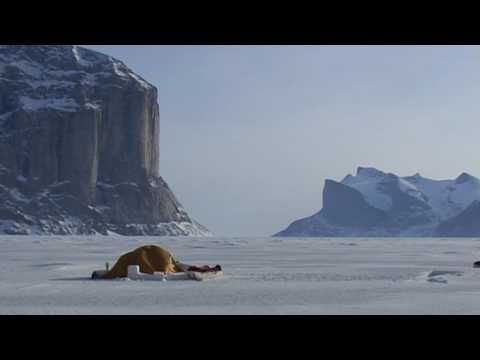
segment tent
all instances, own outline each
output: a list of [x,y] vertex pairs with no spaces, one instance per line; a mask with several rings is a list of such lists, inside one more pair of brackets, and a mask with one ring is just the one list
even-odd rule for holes
[[100,277],[105,279],[109,279],[127,277],[128,273],[128,267],[132,265],[138,265],[141,273],[149,274],[153,274],[156,272],[170,273],[183,272],[177,265],[177,263],[170,252],[158,246],[152,245],[147,246],[143,246],[136,249],[121,256],[113,267]]

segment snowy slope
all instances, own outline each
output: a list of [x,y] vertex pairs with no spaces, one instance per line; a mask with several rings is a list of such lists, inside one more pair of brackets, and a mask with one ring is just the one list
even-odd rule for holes
[[373,168],[358,168],[356,176],[349,175],[341,182],[361,192],[367,202],[372,206],[381,210],[389,211],[392,206],[392,200],[388,194],[383,193],[379,187],[380,182],[385,178],[386,174]]
[[[472,263],[480,258],[480,243],[478,239],[361,239],[201,238],[111,237],[28,237],[2,236],[0,240],[0,314],[480,314],[480,269],[472,269]],[[224,278],[209,282],[179,281],[156,282],[119,280],[111,281],[92,281],[88,278],[93,270],[102,269],[107,261],[113,264],[119,255],[144,244],[161,244],[183,261],[198,264],[223,264]]]

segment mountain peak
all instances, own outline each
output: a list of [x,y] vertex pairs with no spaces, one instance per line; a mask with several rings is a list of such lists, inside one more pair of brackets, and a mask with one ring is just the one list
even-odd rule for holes
[[359,175],[377,177],[382,177],[386,175],[387,174],[375,168],[371,167],[363,167],[359,166],[357,169],[356,175],[358,176]]
[[456,178],[455,183],[456,184],[460,184],[472,181],[473,180],[478,180],[478,179],[471,175],[467,173],[463,172],[461,175]]

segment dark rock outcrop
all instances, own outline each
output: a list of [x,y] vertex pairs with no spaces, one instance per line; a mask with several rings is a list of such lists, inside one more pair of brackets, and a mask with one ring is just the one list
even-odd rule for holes
[[372,227],[380,223],[385,220],[386,215],[384,211],[374,208],[367,203],[360,192],[352,188],[337,182],[330,180],[326,180],[323,192],[323,206],[322,213],[331,224],[350,227]]
[[439,224],[435,231],[435,236],[442,237],[475,237],[480,236],[480,201],[475,201],[458,215]]
[[0,230],[9,233],[87,234],[116,232],[121,234],[156,235],[206,235],[208,231],[189,217],[159,174],[159,107],[157,101],[157,89],[134,73],[120,61],[103,54],[75,46],[58,45],[32,46],[2,45],[0,52]]

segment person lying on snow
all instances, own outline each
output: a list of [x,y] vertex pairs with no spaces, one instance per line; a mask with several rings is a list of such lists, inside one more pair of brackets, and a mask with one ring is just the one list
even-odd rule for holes
[[206,265],[199,267],[182,263],[176,260],[169,251],[161,247],[153,245],[149,245],[140,247],[121,256],[113,267],[105,272],[94,271],[92,275],[92,279],[100,278],[105,279],[123,278],[128,276],[128,267],[132,265],[138,265],[141,273],[152,274],[156,272],[167,273],[176,273],[189,271],[202,273],[209,272],[217,272],[222,270],[221,266],[217,265],[213,267]]

